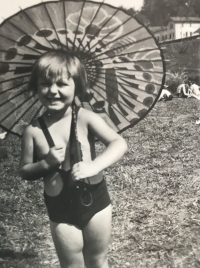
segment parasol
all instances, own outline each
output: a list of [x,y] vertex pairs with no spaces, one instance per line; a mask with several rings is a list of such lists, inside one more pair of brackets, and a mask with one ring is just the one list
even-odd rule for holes
[[129,127],[133,126],[146,115],[152,109],[158,98],[165,81],[165,68],[162,53],[158,43],[147,27],[138,21],[137,15],[131,16],[119,8],[114,7],[103,2],[81,1],[65,1],[58,1],[44,2],[20,11],[0,24],[0,127],[11,133],[21,136],[25,126],[44,112],[37,96],[26,89],[34,62],[43,54],[51,50],[61,49],[75,53],[84,64],[88,75],[89,88],[85,97],[75,97],[75,104],[98,113],[116,132],[121,132]]

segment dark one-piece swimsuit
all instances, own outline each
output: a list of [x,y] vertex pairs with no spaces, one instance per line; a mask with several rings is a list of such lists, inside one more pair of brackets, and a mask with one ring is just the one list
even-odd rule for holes
[[[84,180],[75,182],[71,184],[68,182],[72,181],[71,176],[71,169],[67,171],[58,168],[57,173],[58,171],[63,182],[63,187],[61,191],[58,195],[54,196],[48,196],[44,190],[44,198],[50,220],[57,223],[65,223],[73,225],[81,229],[86,225],[95,214],[99,212],[105,208],[111,203],[106,184],[105,180],[103,178],[99,183],[95,184],[89,184],[84,182]],[[42,130],[45,136],[50,148],[54,146],[53,140],[47,128],[43,117],[38,118]],[[71,125],[70,138],[70,143],[72,142],[73,136],[72,126]],[[96,176],[102,176],[101,172],[93,177],[94,180]],[[70,147],[70,158],[71,156],[71,146]],[[76,110],[76,114],[78,114],[78,110]]]

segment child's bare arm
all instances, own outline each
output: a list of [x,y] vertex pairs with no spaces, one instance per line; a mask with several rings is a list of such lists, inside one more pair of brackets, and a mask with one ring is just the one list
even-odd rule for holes
[[94,113],[86,110],[82,110],[82,113],[81,117],[87,121],[86,123],[91,131],[107,146],[104,152],[93,160],[91,163],[86,163],[82,162],[74,165],[73,170],[73,174],[75,179],[80,179],[85,177],[89,177],[98,174],[102,170],[110,166],[119,160],[123,156],[127,149],[127,145],[125,141],[122,137],[109,127],[101,117]]
[[91,129],[96,135],[106,146],[106,148],[102,154],[97,157],[93,162],[97,165],[100,170],[98,171],[100,171],[110,166],[120,160],[121,158],[127,150],[127,145],[124,139],[112,129],[108,126],[102,118],[95,114],[92,114],[89,124],[89,126]]
[[39,179],[49,173],[52,169],[53,168],[57,167],[61,164],[64,159],[64,150],[63,146],[56,146],[50,149],[50,150],[46,158],[35,163],[33,158],[34,152],[34,143],[31,128],[33,127],[29,126],[25,131],[22,138],[21,149],[21,156],[19,168],[19,173],[22,178],[22,179],[29,180],[35,180]]

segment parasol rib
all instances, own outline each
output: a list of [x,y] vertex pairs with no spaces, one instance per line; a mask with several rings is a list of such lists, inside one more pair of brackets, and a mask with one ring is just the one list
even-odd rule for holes
[[[143,73],[143,72],[147,73],[145,72],[156,74],[163,74],[163,72],[156,71],[156,72],[149,70],[145,71],[147,70],[143,70],[129,69],[124,67],[118,68],[120,67],[116,67],[112,68],[108,68],[104,69],[99,68],[99,70],[111,70],[115,69],[116,71],[120,70],[118,71],[130,71]],[[96,69],[95,65],[94,67],[89,67],[92,69]],[[168,74],[166,71],[165,74]]]
[[[144,80],[136,78],[135,79],[131,78],[129,78],[134,80],[132,81],[136,81],[141,82],[155,84],[153,85],[159,86],[162,84],[158,82],[153,82],[146,80]],[[100,75],[102,74],[103,75],[106,73],[102,72],[98,72],[98,76],[99,78],[103,78],[105,77]],[[116,76],[122,80],[125,78],[123,75],[118,75]],[[94,76],[90,75],[92,76],[88,76],[88,78],[92,79],[90,81],[92,82],[94,80]],[[113,74],[110,74],[109,76],[113,77],[117,77]],[[112,81],[112,79],[107,78],[107,80]],[[109,70],[109,69],[105,69],[105,70]],[[110,69],[110,70],[114,70],[112,69]],[[117,71],[116,68],[115,70]],[[146,73],[148,73],[147,71]]]
[[55,32],[57,37],[57,39],[62,47],[63,49],[63,45],[59,37],[56,29],[51,17],[47,8],[45,4],[43,4],[44,7],[47,15]]
[[31,99],[34,95],[32,95],[32,96],[28,98],[18,106],[9,113],[2,119],[1,118],[0,125],[4,120],[8,119],[6,118],[8,117],[13,113],[19,108]]
[[[87,103],[90,107],[92,111],[94,111],[93,107],[92,106],[88,100],[86,101],[86,100],[80,100],[78,97],[78,101],[80,102],[80,105],[76,104],[77,106],[83,107],[84,109],[85,106],[84,103]],[[75,99],[75,103],[76,103],[76,99]],[[81,105],[81,106],[80,106]]]
[[[13,80],[22,78],[29,77],[29,75],[23,75],[25,76],[21,76],[8,79],[9,80],[0,81],[0,84],[4,84],[2,83],[13,81]],[[1,95],[1,91],[0,93]],[[21,84],[20,83],[20,85],[21,85]]]
[[[147,52],[157,51],[161,52],[160,51],[158,48],[153,48],[151,49],[139,50],[131,52],[118,54],[117,57],[130,55],[142,53]],[[99,61],[100,60],[110,59],[116,57],[116,55],[112,55],[108,56],[104,57],[106,58],[101,58],[98,60],[91,61],[93,62],[94,62],[94,63]],[[90,62],[89,59],[88,62]]]
[[[64,22],[66,34],[66,44],[68,50],[68,39],[67,35],[68,37],[67,24],[65,19],[64,20]],[[62,0],[63,4],[64,18],[67,18],[66,17],[65,3],[65,1],[63,1]]]
[[0,104],[0,107],[14,99],[19,96],[25,93],[26,92],[28,91],[25,90],[21,92],[8,99],[4,102]]
[[[0,63],[5,63],[5,62],[10,64],[8,65],[21,64],[22,66],[22,63],[18,62],[11,61],[13,62],[5,61],[0,61]],[[24,65],[32,66],[34,64],[32,63],[23,62],[23,66]]]
[[147,70],[147,72],[146,70],[142,70],[128,69],[124,70],[123,68],[117,68],[114,70],[119,71],[117,70],[122,71],[128,71],[139,72],[143,72],[141,73],[145,72],[145,73],[148,72],[146,73],[159,74],[163,74],[163,72]]
[[[120,101],[113,96],[113,95],[108,92],[107,93],[105,89],[100,87],[101,86],[97,86],[100,88],[108,95],[111,97],[117,101],[115,102],[120,102],[121,104],[121,101]],[[126,96],[130,98],[131,98],[131,96],[125,93],[120,91],[121,90],[118,90],[119,94]],[[140,100],[135,99],[137,102],[147,107],[146,105],[139,101]],[[131,110],[129,106],[126,106],[123,102],[122,104],[130,110]],[[104,85],[102,82],[98,81],[99,84],[100,82],[100,84]],[[145,91],[141,91],[144,92],[145,94]],[[121,85],[120,82],[119,85]]]
[[[101,42],[107,37],[115,31],[122,26],[132,18],[130,16],[128,19],[121,24],[119,25],[111,31],[101,39]],[[98,42],[95,44],[91,47],[90,46],[90,50],[92,50],[92,48],[96,47],[98,43]],[[103,47],[108,45],[109,43],[107,44],[105,45],[100,47],[99,49],[103,48]],[[113,40],[110,42],[111,44],[112,43],[116,41],[117,39]],[[88,54],[87,52],[86,55]]]
[[[129,21],[131,19],[137,15],[138,15],[138,12],[134,14],[133,17],[130,17],[120,25],[119,25],[105,36],[101,39],[101,41],[107,37],[114,31],[118,29],[120,27],[124,25],[125,25],[125,23]],[[114,40],[113,40],[109,43],[106,44],[106,45],[114,42],[122,37],[122,36],[118,38]],[[90,50],[94,47],[98,45],[98,41],[97,43],[93,45],[90,49]],[[134,31],[139,29],[144,27],[142,26],[138,28],[133,31],[134,32]],[[104,46],[102,46],[98,49],[100,49],[105,46],[105,44]],[[130,32],[131,34],[132,32],[132,31]]]
[[84,0],[82,5],[81,12],[79,18],[78,24],[76,30],[73,42],[73,45],[72,50],[74,51],[75,42],[76,40],[77,34],[81,19],[83,12],[84,6],[87,1],[88,0]]
[[[116,50],[121,48],[121,49],[127,46],[127,44],[125,45],[123,45],[119,47],[111,49],[111,50],[104,51],[103,53],[98,54],[93,57],[92,57],[88,59],[92,60],[106,53],[115,51]],[[150,35],[149,37],[143,38],[145,39],[141,39],[139,40],[134,42],[133,45],[136,44],[137,44],[144,41],[148,40],[152,38]],[[93,54],[95,54],[94,51]]]
[[[92,111],[94,112],[94,109],[89,101],[86,103],[88,103]],[[84,109],[84,101],[81,101],[81,104]]]
[[[163,73],[158,71],[156,72],[151,71],[147,70],[148,71],[142,70],[128,69],[124,70],[123,68],[120,69],[119,67],[119,69],[115,67],[116,68],[110,68],[102,69],[98,68],[99,71],[98,71],[97,75],[101,74],[105,74],[104,73],[100,71],[108,70],[112,70],[114,69],[119,74],[118,77],[122,77],[122,76],[127,74],[125,73],[120,73],[123,71],[127,71],[125,72],[129,71],[133,73],[130,75],[134,75],[134,73],[142,73],[140,74],[147,73],[159,74],[163,74]],[[94,75],[88,75],[88,77],[92,77],[94,80]],[[114,76],[116,75],[110,74],[110,76]],[[95,66],[94,68],[90,68],[96,70]],[[167,72],[166,74],[168,74]]]
[[[136,31],[143,28],[143,26],[140,27],[136,28],[138,29],[134,29],[134,30],[127,33],[117,38],[113,41],[107,43],[99,48],[100,49],[109,45],[110,44],[111,44],[115,42]],[[110,50],[105,51],[99,54],[95,55],[95,57],[91,57],[90,60],[100,56],[100,55],[110,52],[112,52],[118,49],[123,48],[127,46],[129,46],[132,44],[127,44],[120,46],[116,48],[114,48]],[[150,35],[149,37],[142,39],[133,42],[132,45],[135,44],[142,42],[149,39],[153,39],[152,38]],[[96,53],[94,52],[92,52],[91,55]]]
[[[29,34],[28,34],[17,26],[12,23],[9,21],[8,22],[11,26],[12,24],[12,27],[16,28],[16,29],[26,36],[29,36]],[[30,37],[37,43],[39,42],[37,40],[33,38],[33,36]]]
[[[0,49],[0,52],[9,53],[11,51],[7,50]],[[15,54],[15,55],[22,56],[24,56],[24,54],[16,53]],[[11,52],[12,54],[12,51]],[[14,54],[14,53],[13,52],[13,54]]]
[[[110,119],[110,115],[106,112],[108,111],[104,110],[104,113],[107,114],[107,115]],[[96,100],[97,103],[99,101],[94,97],[96,96],[92,97]],[[118,126],[116,125],[115,125],[118,130],[120,130]],[[93,89],[93,90],[99,94],[100,95],[97,91]],[[105,100],[105,98],[103,96],[102,98]],[[118,111],[117,108],[116,110]],[[113,108],[115,108],[114,106]],[[107,103],[107,100],[106,101]],[[95,111],[95,110],[94,109],[94,111]],[[111,120],[112,122],[112,119]]]
[[[21,9],[21,10],[28,19],[34,26],[38,31],[40,30],[30,17],[26,12],[25,10]],[[54,50],[54,48],[50,41],[45,37],[44,37],[46,41],[50,44],[50,45]]]
[[[37,50],[36,50],[33,48],[26,45],[23,46],[31,50],[33,50],[33,51],[38,53],[41,54],[43,53],[41,52],[40,52]],[[0,35],[0,36],[15,43],[17,43],[17,41],[5,36],[1,34]]]
[[[118,109],[114,107],[115,106],[109,104],[109,107],[113,109],[123,117],[128,124],[131,124],[131,120],[130,122],[119,110],[122,110],[121,109],[121,105],[118,103],[115,104],[117,105],[119,109],[118,111]],[[119,131],[121,130],[119,128],[118,125],[120,122],[121,124],[120,120],[119,122],[117,118],[118,123],[116,122],[114,122],[113,118],[110,118],[110,114],[109,114],[105,111],[104,111],[112,121],[115,125],[115,128],[116,126]],[[131,110],[131,113],[137,115],[136,113]],[[95,89],[93,90],[96,92],[97,92]],[[103,96],[101,97],[104,99],[105,99]],[[130,111],[130,108],[129,109]]]
[[13,89],[15,89],[19,86],[21,86],[29,83],[27,82],[23,82],[25,83],[21,83],[18,85],[13,86],[13,87],[0,92],[0,96],[1,95]]
[[[132,112],[133,112],[130,107],[125,104],[119,100],[114,97],[113,96],[113,95],[105,91],[106,90],[99,85],[97,83],[96,86],[106,93],[108,95],[112,97],[112,99],[116,100],[116,105],[119,101],[119,103],[127,108]],[[118,111],[114,106],[107,101],[109,100],[105,100],[107,99],[103,96],[93,88],[92,88],[95,92],[101,96],[104,100],[112,106],[113,106],[113,108],[117,110]],[[128,121],[124,116],[122,113],[121,115]],[[128,97],[130,97],[129,95]]]
[[[141,82],[148,83],[147,81],[138,79],[133,79],[133,81],[137,81]],[[154,82],[149,82],[149,83],[154,85],[159,86],[162,84]],[[121,83],[120,81],[121,86],[122,85],[129,86],[125,83]],[[125,81],[121,78],[125,78],[122,76],[116,76],[122,79],[121,80]],[[107,80],[112,82],[114,80],[107,78]],[[141,92],[145,92],[139,88],[135,88],[141,91]],[[98,76],[101,78],[106,78],[103,76]],[[115,76],[111,74],[110,74],[109,76]],[[158,95],[153,93],[152,93],[154,95]],[[103,74],[104,76],[104,73],[100,73]],[[100,82],[99,80],[98,82]]]
[[38,109],[33,117],[30,122],[31,124],[33,121],[33,119],[34,121],[37,116],[41,111],[44,106],[42,104],[39,109]]
[[[147,83],[149,82],[141,79],[133,79],[134,82],[138,81],[139,82]],[[161,86],[161,83],[158,83],[149,81],[150,84],[158,86]],[[122,81],[123,79],[123,82],[125,82],[124,77],[120,76],[119,76]],[[122,83],[120,84],[127,85],[123,83]],[[139,87],[138,90],[140,90]],[[157,95],[156,93],[155,95]]]
[[17,124],[29,110],[40,100],[34,100],[36,101],[32,103],[30,107],[27,108],[24,112],[15,122],[10,128],[9,130],[12,130],[13,129],[16,124],[17,126]]
[[[100,3],[100,4],[92,20],[91,21],[89,26],[87,30],[88,32],[90,30],[91,26],[94,21],[100,10],[100,9],[104,3],[106,1],[104,0]],[[85,37],[87,33],[86,30],[81,41],[78,48],[78,51],[80,47],[82,44],[82,48],[83,46],[82,43],[85,38]]]
[[116,15],[119,10],[117,9],[112,15],[101,27],[96,33],[94,37],[83,47],[84,51],[83,49],[84,52],[87,45],[89,47],[91,42],[94,38],[95,37],[96,37],[106,24]]
[[[123,62],[115,62],[115,64],[122,64],[120,65],[125,64],[123,65],[130,63],[140,63],[155,62],[161,62],[162,64],[162,60],[158,59],[152,59],[150,60],[144,59],[140,60],[138,60]],[[100,67],[95,65],[92,66],[88,64],[88,66],[86,65],[87,70],[92,69],[102,70],[103,68]],[[148,70],[142,70],[142,71],[146,72],[144,71],[148,72]],[[118,69],[118,66],[113,67],[117,69]],[[129,70],[128,67],[127,68],[126,66],[127,70]],[[112,63],[114,62],[110,63],[110,64],[114,64]],[[104,68],[105,70],[108,68]],[[123,68],[122,66],[121,68]]]

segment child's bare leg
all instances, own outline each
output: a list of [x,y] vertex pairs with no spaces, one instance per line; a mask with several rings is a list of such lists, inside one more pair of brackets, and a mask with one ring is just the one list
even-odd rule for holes
[[110,241],[111,227],[111,219],[112,209],[110,204],[109,206],[104,209],[96,214],[83,229],[84,245],[83,253],[84,255],[85,263],[87,268],[108,268],[108,262],[107,258],[109,239]]
[[55,223],[51,221],[50,220],[50,225],[52,236],[54,242],[58,257],[60,262],[61,268],[84,268],[84,260],[82,252],[83,248],[83,240],[82,231],[71,225],[66,224],[62,223]]

